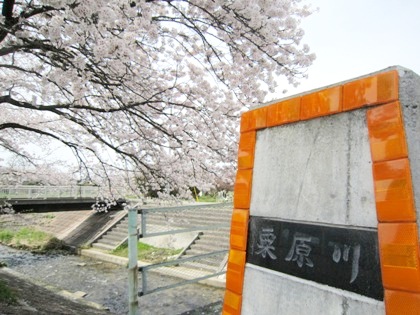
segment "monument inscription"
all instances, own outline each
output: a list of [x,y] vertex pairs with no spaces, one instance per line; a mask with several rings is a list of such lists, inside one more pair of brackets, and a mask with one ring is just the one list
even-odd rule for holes
[[367,296],[379,300],[383,300],[383,288],[381,278],[378,243],[376,230],[364,228],[363,229],[334,227],[290,222],[259,217],[251,216],[250,223],[247,253],[247,262],[259,266],[291,275]]

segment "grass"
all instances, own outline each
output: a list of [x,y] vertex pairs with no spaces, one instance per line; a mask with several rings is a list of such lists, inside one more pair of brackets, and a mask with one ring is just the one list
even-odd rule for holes
[[8,230],[1,230],[0,233],[0,243],[6,244],[10,243],[13,238],[14,234],[12,231]]
[[[170,257],[179,254],[183,249],[178,249],[160,248],[149,245],[144,243],[138,242],[137,250],[138,252],[138,259],[144,261],[155,263],[165,261]],[[114,255],[122,257],[128,257],[128,244],[123,244],[116,249],[110,252]]]
[[40,231],[30,227],[24,227],[17,231],[6,230],[7,229],[0,231],[0,242],[8,246],[20,248],[33,249],[49,250],[50,249],[58,249],[62,246],[62,242],[57,239],[51,235],[47,233]]
[[0,280],[0,303],[5,303],[9,305],[12,305],[17,303],[17,298],[16,293],[11,290],[6,284],[4,281]]
[[203,195],[198,197],[198,202],[216,202],[217,200],[217,196],[215,195]]

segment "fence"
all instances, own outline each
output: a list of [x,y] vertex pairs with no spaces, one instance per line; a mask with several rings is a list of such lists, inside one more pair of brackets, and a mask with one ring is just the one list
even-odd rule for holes
[[[145,209],[140,209],[140,219],[139,238],[146,238],[159,236],[178,235],[183,233],[191,235],[191,242],[185,246],[179,255],[170,260],[138,268],[141,273],[141,287],[140,296],[176,287],[183,285],[221,276],[225,274],[229,242],[229,232],[232,203],[219,203],[217,204],[204,204],[200,205]],[[149,279],[150,271],[173,277],[168,283],[158,285]]]

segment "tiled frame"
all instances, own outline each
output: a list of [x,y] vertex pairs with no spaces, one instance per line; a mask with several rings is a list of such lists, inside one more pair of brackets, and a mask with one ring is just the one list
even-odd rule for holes
[[242,296],[246,257],[246,251],[256,137],[257,131],[263,129],[367,107],[366,115],[373,166],[372,167],[378,224],[378,235],[383,286],[385,290],[385,308],[387,314],[413,314],[420,310],[420,271],[418,230],[406,140],[401,107],[399,101],[399,79],[397,69],[373,75],[252,110],[243,114],[241,118],[241,129],[238,154],[238,168],[234,190],[234,207],[232,217],[230,240],[230,249],[226,279],[226,288],[223,309],[223,314],[241,314]]

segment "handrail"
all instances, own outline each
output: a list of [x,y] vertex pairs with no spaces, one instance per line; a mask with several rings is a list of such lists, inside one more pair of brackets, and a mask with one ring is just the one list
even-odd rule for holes
[[140,271],[145,271],[162,267],[177,265],[179,265],[185,262],[189,262],[200,259],[201,258],[205,258],[218,255],[228,253],[228,250],[219,250],[213,252],[201,254],[196,255],[191,257],[175,259],[158,263],[142,266],[138,267],[139,272]]
[[44,186],[26,185],[12,186],[0,185],[0,199],[14,200],[19,199],[43,199],[66,198],[72,198],[76,199],[81,198],[96,198],[99,194],[100,190],[100,186]]
[[181,255],[182,257],[200,237],[204,233],[201,231],[197,233],[189,244],[183,248],[181,252],[174,258],[176,259],[180,259]]
[[149,290],[147,284],[147,271],[155,269],[162,267],[174,266],[178,266],[182,264],[182,263],[194,261],[200,259],[227,253],[229,250],[221,250],[213,252],[204,254],[196,255],[192,257],[178,259],[174,260],[166,261],[159,263],[142,266],[138,267],[138,271],[141,272],[142,278],[142,290],[137,294],[140,296],[180,286],[186,284],[193,283],[215,277],[220,276],[226,273],[226,271],[221,271],[208,274],[198,277],[173,284]]

